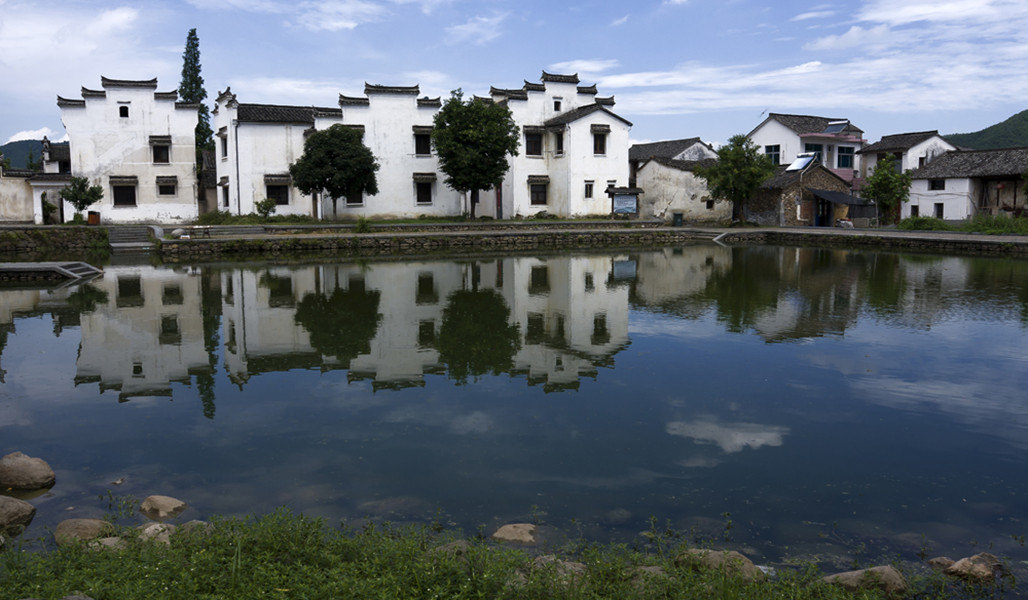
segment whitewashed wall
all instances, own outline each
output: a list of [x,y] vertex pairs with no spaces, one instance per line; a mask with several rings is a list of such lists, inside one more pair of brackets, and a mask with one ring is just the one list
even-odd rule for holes
[[35,222],[33,203],[32,190],[24,177],[16,177],[4,176],[0,172],[0,222]]
[[911,185],[909,201],[903,204],[901,211],[901,218],[908,218],[911,214],[911,206],[919,206],[919,216],[934,216],[934,203],[942,203],[944,207],[944,219],[949,220],[967,219],[974,214],[974,208],[977,200],[975,187],[972,179],[945,179],[945,190],[929,191],[929,180],[918,179],[913,181]]
[[706,181],[692,172],[666,166],[651,160],[644,164],[637,172],[637,186],[646,191],[640,202],[641,212],[644,217],[651,217],[671,222],[674,213],[682,213],[685,221],[708,223],[730,221],[732,214],[732,206],[730,202],[719,200],[714,201],[713,209],[708,209],[706,202],[712,199]]

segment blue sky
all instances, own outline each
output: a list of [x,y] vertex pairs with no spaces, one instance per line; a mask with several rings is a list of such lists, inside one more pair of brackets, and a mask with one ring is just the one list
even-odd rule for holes
[[602,95],[616,95],[616,111],[633,122],[632,140],[643,141],[698,136],[715,143],[756,127],[767,110],[849,118],[874,142],[884,134],[932,129],[948,133],[978,130],[1028,107],[1028,3],[1023,0],[843,0],[826,3],[759,0],[646,0],[630,2],[503,0],[169,0],[160,2],[0,0],[0,140],[63,136],[55,95],[78,98],[80,85],[98,89],[100,76],[135,79],[159,78],[161,90],[177,88],[186,31],[198,28],[206,86],[211,99],[229,84],[241,101],[334,106],[338,93],[361,94],[364,82],[400,85],[420,83],[424,93],[435,96],[459,87],[470,93],[486,94],[489,86],[520,87],[523,79],[537,81],[542,70],[579,73],[584,83],[598,83]]

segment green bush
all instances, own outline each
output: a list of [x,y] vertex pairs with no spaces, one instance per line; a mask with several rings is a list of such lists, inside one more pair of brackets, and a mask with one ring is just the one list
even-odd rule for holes
[[354,233],[369,233],[371,230],[370,221],[365,217],[362,216],[358,218],[354,227]]
[[911,231],[949,231],[954,228],[942,220],[934,217],[920,216],[905,218],[897,224],[897,229]]
[[276,208],[276,201],[270,197],[255,203],[255,211],[261,218],[266,219],[270,217]]
[[961,230],[977,233],[996,234],[1005,234],[1003,233],[1028,235],[1028,217],[1023,216],[1015,217],[984,215],[978,215],[973,218],[961,226]]

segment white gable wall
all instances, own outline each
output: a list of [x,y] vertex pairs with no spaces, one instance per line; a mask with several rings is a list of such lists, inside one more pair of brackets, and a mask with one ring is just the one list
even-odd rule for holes
[[804,144],[797,133],[775,120],[768,120],[750,135],[750,139],[759,149],[761,153],[765,153],[766,145],[779,145],[781,154],[779,164],[788,164],[795,160],[798,154],[804,152]]
[[901,218],[911,217],[911,207],[917,205],[919,216],[931,217],[935,215],[935,203],[943,203],[943,218],[947,220],[958,220],[967,219],[975,214],[975,208],[978,198],[972,179],[962,178],[960,179],[945,179],[945,190],[929,190],[929,180],[921,179],[914,180],[911,185],[909,200],[901,208]]

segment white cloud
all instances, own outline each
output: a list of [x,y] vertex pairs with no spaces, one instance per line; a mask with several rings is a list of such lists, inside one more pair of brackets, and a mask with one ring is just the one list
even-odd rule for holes
[[67,135],[62,132],[55,131],[48,127],[38,128],[40,129],[20,131],[9,137],[5,143],[26,140],[40,140],[45,136],[52,141],[61,141]]
[[548,69],[555,72],[564,73],[597,74],[610,70],[619,66],[619,61],[615,59],[582,59],[555,63],[550,65]]
[[698,443],[711,443],[716,445],[724,452],[728,454],[739,452],[746,448],[755,449],[765,446],[781,446],[785,435],[791,431],[787,427],[748,423],[719,423],[711,417],[705,417],[693,422],[676,421],[667,423],[665,431],[669,434],[692,439]]
[[835,15],[835,11],[831,10],[817,10],[798,14],[789,20],[795,22],[813,19],[827,18]]
[[912,0],[900,3],[889,0],[870,0],[860,13],[861,20],[887,23],[891,25],[902,25],[921,21],[934,22],[963,22],[986,21],[1023,16],[1028,12],[1028,6],[1021,0]]
[[626,24],[631,16],[626,14],[626,15],[622,17],[611,22],[611,26],[617,27]]
[[501,35],[500,24],[508,17],[510,13],[496,13],[491,16],[476,16],[471,18],[465,23],[445,28],[448,36],[446,42],[452,44],[458,44],[468,42],[479,45],[485,44]]
[[855,25],[843,34],[826,36],[804,45],[805,50],[836,50],[847,49],[886,41],[890,35],[891,31],[887,25],[881,25],[865,29]]
[[330,31],[351,30],[361,24],[378,20],[384,17],[387,13],[387,9],[379,4],[358,0],[330,0],[332,1],[304,2],[298,6],[299,14],[297,18],[297,23],[308,30],[315,31]]

